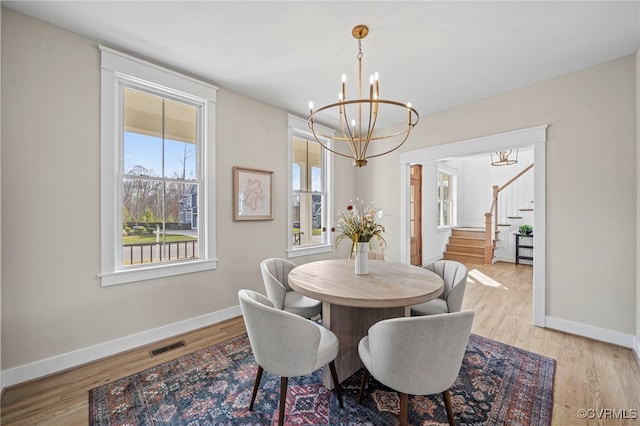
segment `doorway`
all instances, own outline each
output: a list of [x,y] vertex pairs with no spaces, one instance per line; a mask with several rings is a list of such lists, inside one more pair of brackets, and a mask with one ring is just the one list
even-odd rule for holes
[[533,146],[535,167],[534,180],[534,198],[536,202],[534,213],[533,227],[536,231],[536,243],[533,249],[533,256],[536,260],[533,266],[533,324],[545,328],[546,320],[546,285],[545,281],[546,273],[546,202],[546,136],[547,124],[535,127],[452,143],[401,153],[400,160],[401,229],[407,230],[400,233],[400,260],[405,263],[410,263],[410,223],[411,165],[418,164],[424,164],[450,158],[467,156],[493,152],[503,149]]

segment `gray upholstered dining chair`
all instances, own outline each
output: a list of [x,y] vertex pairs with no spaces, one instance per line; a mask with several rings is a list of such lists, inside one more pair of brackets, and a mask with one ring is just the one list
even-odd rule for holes
[[296,292],[289,286],[288,279],[288,275],[291,270],[297,266],[288,260],[276,258],[270,258],[264,260],[260,263],[261,271],[267,297],[271,301],[275,308],[291,312],[306,318],[311,318],[321,313],[322,309],[322,302],[305,296]]
[[385,254],[383,251],[371,250],[368,253],[368,258],[374,260],[385,260]]
[[437,298],[431,300],[411,307],[411,316],[432,315],[446,313],[459,312],[461,309],[467,281],[467,268],[461,263],[451,260],[440,260],[428,265],[423,268],[430,270],[440,276],[444,282],[444,289],[442,294]]
[[470,332],[474,315],[472,311],[427,316],[395,318],[381,321],[370,327],[367,335],[359,341],[358,351],[365,368],[358,397],[358,403],[362,401],[369,374],[386,386],[400,393],[400,425],[407,425],[408,417],[408,395],[427,395],[442,393],[448,418],[449,424],[453,426],[455,422],[449,389],[458,377]]
[[274,308],[270,300],[254,291],[244,289],[237,292],[247,332],[258,369],[250,403],[249,410],[253,408],[263,371],[280,376],[279,425],[283,425],[288,378],[309,374],[328,364],[330,369],[340,407],[343,408],[343,403],[340,386],[337,377],[334,360],[338,353],[339,343],[334,333],[319,324],[295,314]]

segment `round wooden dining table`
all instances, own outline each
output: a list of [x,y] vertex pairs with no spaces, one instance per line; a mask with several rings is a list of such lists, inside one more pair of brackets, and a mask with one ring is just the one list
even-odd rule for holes
[[[289,273],[288,282],[292,289],[306,296],[322,301],[322,324],[335,333],[339,340],[340,349],[335,361],[338,378],[342,382],[362,367],[357,348],[361,338],[366,335],[370,326],[383,319],[410,316],[410,306],[436,298],[443,292],[443,280],[436,274],[423,268],[402,263],[378,260],[369,260],[368,275],[355,275],[354,259],[334,259],[307,263],[296,267]],[[329,372],[324,373],[324,385],[333,389]]]

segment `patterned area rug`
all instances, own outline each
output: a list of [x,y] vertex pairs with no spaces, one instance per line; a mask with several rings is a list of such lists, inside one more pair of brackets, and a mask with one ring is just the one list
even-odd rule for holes
[[[245,335],[182,357],[159,366],[91,390],[89,394],[89,419],[91,425],[266,425],[277,422],[279,379],[265,371],[253,412],[247,411],[257,369],[248,339]],[[457,424],[490,425],[551,425],[555,360],[472,334],[467,347],[460,374],[451,391],[453,407]],[[399,400],[397,394],[371,378],[361,406],[356,400],[362,374],[361,370],[343,382],[344,409],[340,409],[335,395],[322,385],[321,372],[289,380],[285,418],[285,424],[298,425],[390,425],[398,422]],[[416,425],[447,424],[447,417],[441,395],[428,396],[409,396],[409,423]]]

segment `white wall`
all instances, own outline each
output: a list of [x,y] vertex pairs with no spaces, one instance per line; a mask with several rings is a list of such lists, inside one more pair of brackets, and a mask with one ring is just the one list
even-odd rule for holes
[[[100,269],[99,124],[100,86],[99,50],[96,42],[5,9],[2,14],[2,225],[2,369],[15,381],[47,368],[67,367],[69,360],[86,361],[86,357],[107,355],[110,350],[142,343],[168,330],[177,330],[215,317],[215,313],[229,314],[237,304],[237,291],[242,288],[264,291],[258,262],[267,257],[286,257],[287,239],[287,112],[221,88],[217,95],[217,242],[219,262],[217,270],[103,288],[97,276]],[[275,219],[271,221],[237,222],[232,221],[232,169],[234,165],[274,171]],[[349,162],[336,161],[336,202],[347,200],[355,193],[355,179]],[[296,263],[333,257],[333,252],[323,255],[295,258]]]
[[[489,153],[484,156],[459,159],[460,180],[459,184],[462,196],[459,198],[458,225],[468,227],[485,227],[484,216],[489,210],[491,206],[493,192],[492,189],[493,185],[502,186],[524,169],[533,163],[533,150],[521,150],[518,154],[518,163],[510,166],[491,166]],[[529,172],[521,181],[527,181],[529,188],[523,188],[532,192],[533,181],[532,177],[533,173]],[[527,205],[519,205],[519,208],[533,208],[527,201]],[[514,211],[512,215],[518,213]]]
[[[554,327],[595,336],[604,334],[629,345],[636,332],[636,242],[627,235],[636,235],[636,168],[635,57],[629,56],[425,117],[421,121],[402,148],[403,152],[548,124],[546,167],[546,218],[546,316]],[[376,159],[357,177],[362,196],[379,200],[382,208],[391,213],[395,220],[388,235],[388,255],[393,260],[399,260],[400,165],[396,154]],[[383,171],[386,178],[382,181],[375,180]],[[575,229],[585,229],[585,233],[577,233]]]

